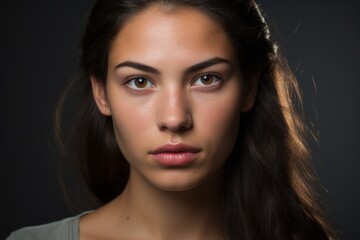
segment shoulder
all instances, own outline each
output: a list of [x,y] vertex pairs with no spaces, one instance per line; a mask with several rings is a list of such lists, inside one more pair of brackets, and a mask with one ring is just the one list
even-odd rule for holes
[[42,225],[22,228],[12,233],[6,240],[47,240],[49,239],[54,240],[64,240],[62,239],[71,240],[78,240],[78,234],[79,220],[81,216],[85,214],[85,213],[79,215],[54,222]]

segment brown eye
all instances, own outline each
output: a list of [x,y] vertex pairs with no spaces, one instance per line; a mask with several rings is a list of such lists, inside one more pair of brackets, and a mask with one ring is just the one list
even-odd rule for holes
[[195,80],[194,85],[199,86],[206,86],[213,85],[221,81],[221,79],[215,75],[211,74],[207,74],[199,77]]
[[137,77],[132,79],[127,83],[127,86],[133,89],[140,90],[146,89],[152,87],[153,85],[147,78],[141,77]]

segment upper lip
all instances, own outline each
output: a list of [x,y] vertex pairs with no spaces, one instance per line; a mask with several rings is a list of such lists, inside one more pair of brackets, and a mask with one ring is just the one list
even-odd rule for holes
[[198,148],[194,147],[181,143],[177,144],[166,144],[158,148],[153,151],[151,151],[151,154],[168,153],[187,152],[196,153],[202,151]]

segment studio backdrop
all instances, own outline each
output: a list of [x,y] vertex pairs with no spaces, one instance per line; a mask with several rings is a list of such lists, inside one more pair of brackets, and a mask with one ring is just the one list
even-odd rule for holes
[[[52,116],[57,101],[66,84],[76,74],[78,59],[78,42],[84,28],[85,21],[93,1],[56,0],[49,1],[2,0],[0,12],[0,69],[1,117],[0,128],[1,148],[0,163],[0,239],[4,239],[10,232],[21,227],[46,223],[76,214],[67,209],[58,183],[53,153]],[[332,223],[342,239],[358,239],[358,216],[360,216],[360,107],[360,2],[355,0],[333,1],[259,0],[258,2],[266,14],[266,18],[300,83],[305,101],[305,111],[308,118],[318,132],[319,146],[312,144],[315,164],[324,190],[324,197],[330,210],[329,215]]]

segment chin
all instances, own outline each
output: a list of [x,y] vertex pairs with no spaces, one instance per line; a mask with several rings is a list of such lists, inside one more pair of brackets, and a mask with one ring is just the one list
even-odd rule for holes
[[167,191],[179,192],[183,191],[187,191],[195,189],[204,183],[208,177],[207,174],[202,175],[202,174],[198,175],[186,173],[178,170],[169,170],[172,172],[168,172],[157,175],[155,179],[149,180],[151,181],[153,186],[160,190]]
[[156,187],[160,190],[170,192],[180,192],[189,191],[194,189],[200,185],[201,184],[178,184],[174,183],[176,184],[169,184],[157,185]]

